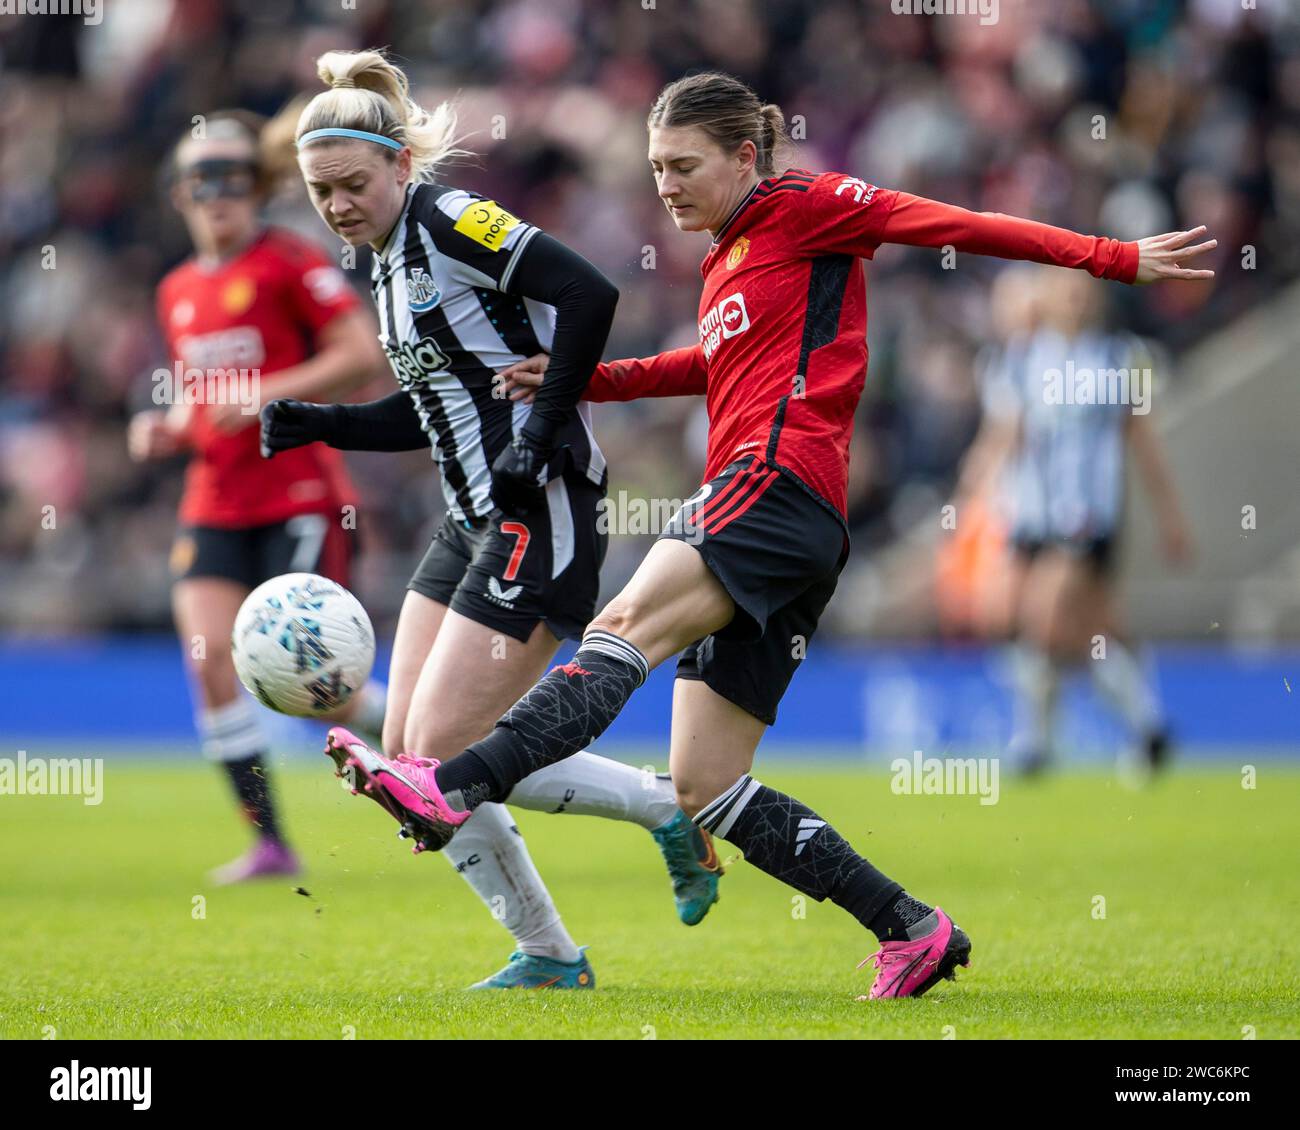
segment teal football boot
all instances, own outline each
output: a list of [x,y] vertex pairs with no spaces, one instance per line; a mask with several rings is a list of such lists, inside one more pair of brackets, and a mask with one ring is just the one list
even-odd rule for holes
[[541,956],[527,955],[515,950],[504,968],[486,979],[469,987],[473,990],[495,989],[595,989],[594,973],[586,957],[587,946],[579,947],[579,957],[576,961],[568,963]]
[[674,898],[679,919],[686,925],[692,926],[702,921],[713,904],[719,900],[718,886],[722,870],[712,838],[708,832],[696,826],[680,809],[671,820],[651,833],[663,853],[672,883]]

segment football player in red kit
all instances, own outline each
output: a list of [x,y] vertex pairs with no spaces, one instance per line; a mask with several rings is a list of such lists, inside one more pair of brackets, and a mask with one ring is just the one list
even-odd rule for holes
[[[170,406],[137,414],[129,424],[129,449],[136,460],[190,454],[172,559],[174,617],[199,700],[196,718],[205,754],[222,764],[258,840],[249,853],[213,874],[221,882],[297,872],[297,861],[284,839],[270,792],[258,707],[238,687],[229,642],[237,610],[252,588],[279,573],[318,572],[346,584],[356,536],[343,508],[355,501],[340,453],[315,443],[269,464],[260,457],[258,414],[262,401],[278,395],[330,400],[367,382],[385,366],[371,319],[339,270],[323,251],[293,233],[261,225],[258,214],[267,179],[259,148],[259,118],[236,111],[210,115],[203,138],[185,137],[175,151],[173,201],[184,218],[197,253],[162,279],[157,292],[158,317],[174,362],[167,381],[156,375],[154,402]],[[376,731],[382,726],[384,688],[371,683],[333,718]]]
[[681,231],[710,231],[714,240],[703,264],[698,345],[650,358],[600,365],[585,394],[593,400],[704,393],[710,424],[705,482],[670,522],[630,582],[589,625],[574,660],[550,672],[499,720],[492,734],[419,777],[399,801],[399,819],[415,824],[429,849],[446,844],[479,804],[498,799],[518,780],[565,757],[605,731],[651,668],[678,652],[669,765],[680,805],[701,827],[740,846],[747,861],[810,897],[839,904],[881,940],[871,998],[918,996],[968,962],[970,939],[943,911],[914,897],[860,856],[817,812],[749,776],[754,754],[837,582],[848,552],[845,512],[849,440],[867,366],[865,281],[860,265],[881,243],[893,242],[1058,264],[1129,283],[1213,275],[1179,265],[1215,244],[1189,245],[1202,229],[1124,243],[997,214],[981,214],[882,188],[843,173],[775,172],[774,154],[784,138],[782,113],[729,75],[697,74],[662,90],[649,116],[649,159],[660,196]]

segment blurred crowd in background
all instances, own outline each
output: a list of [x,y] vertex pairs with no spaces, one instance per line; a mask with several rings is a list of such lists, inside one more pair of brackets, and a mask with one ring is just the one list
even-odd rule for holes
[[[170,365],[154,320],[153,287],[188,251],[186,233],[166,200],[165,158],[196,115],[236,105],[271,115],[293,96],[320,89],[313,62],[322,51],[388,45],[424,105],[457,95],[476,161],[446,169],[443,179],[484,193],[578,249],[618,284],[622,297],[606,357],[644,355],[693,341],[705,236],[678,233],[657,199],[645,155],[645,114],[661,85],[695,68],[727,69],[783,108],[799,142],[789,164],[833,170],[977,210],[1005,212],[1124,240],[1204,223],[1219,241],[1214,284],[1137,290],[1107,283],[1113,321],[1161,344],[1170,361],[1156,379],[1176,383],[1178,353],[1259,302],[1300,270],[1300,24],[1286,0],[1127,0],[1000,0],[997,18],[898,15],[889,0],[372,0],[348,8],[334,0],[105,0],[102,23],[46,15],[0,16],[0,626],[23,633],[169,627],[167,560],[184,462],[139,466],[126,459],[127,417],[150,404],[151,372]],[[979,421],[976,357],[988,340],[988,286],[1001,264],[965,255],[949,270],[935,251],[883,248],[869,269],[870,369],[853,450],[850,515],[858,558],[939,509]],[[427,454],[350,456],[360,489],[364,566],[356,587],[384,631],[441,512],[439,493]],[[611,467],[611,493],[684,499],[700,481],[705,431],[701,402],[685,399],[595,407],[597,430]],[[268,216],[330,245],[331,238],[291,181],[270,207]],[[603,582],[611,595],[644,554],[647,538],[615,538]],[[351,277],[368,294],[368,256],[360,255]],[[1243,246],[1260,248],[1256,266],[1242,270]]]

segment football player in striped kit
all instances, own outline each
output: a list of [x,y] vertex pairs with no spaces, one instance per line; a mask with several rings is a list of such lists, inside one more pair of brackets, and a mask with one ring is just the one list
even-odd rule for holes
[[[984,376],[985,421],[967,459],[959,492],[974,491],[1002,476],[1001,501],[1009,516],[1012,553],[1006,636],[1016,640],[1011,657],[1019,701],[1011,754],[1020,773],[1037,774],[1054,761],[1053,723],[1062,672],[1082,664],[1100,695],[1120,716],[1133,738],[1120,759],[1126,775],[1136,781],[1163,767],[1169,741],[1160,702],[1122,623],[1113,592],[1128,459],[1133,458],[1150,495],[1163,555],[1171,567],[1187,563],[1192,545],[1174,484],[1149,414],[1152,406],[1152,358],[1143,343],[1132,334],[1106,330],[1101,292],[1070,272],[1022,267],[1034,286],[1035,324],[1010,335],[986,362]],[[996,292],[1021,283],[1002,279]]]
[[[328,52],[317,63],[328,89],[306,105],[296,130],[300,167],[318,214],[346,242],[375,249],[372,278],[382,342],[401,390],[368,405],[320,405],[280,400],[263,410],[263,452],[270,457],[319,439],[334,448],[397,451],[432,447],[448,510],[409,586],[396,631],[383,740],[387,761],[346,730],[332,731],[329,750],[341,775],[351,771],[368,794],[391,809],[374,776],[395,788],[411,773],[485,735],[503,710],[542,675],[563,638],[580,638],[594,611],[607,537],[599,519],[607,472],[585,406],[574,406],[601,355],[618,291],[584,259],[491,200],[434,181],[439,164],[455,154],[455,114],[448,104],[428,113],[410,100],[406,76],[379,52]],[[584,752],[552,773],[537,775],[502,800],[539,811],[594,814],[638,823],[652,833],[667,860],[680,919],[690,926],[700,921],[716,898],[720,869],[710,836],[679,811],[670,781]],[[505,806],[491,805],[449,858],[515,936],[518,948],[506,968],[475,987],[593,987],[591,966],[569,937]],[[499,371],[543,349],[553,357],[550,372],[532,407],[511,402]]]
[[[810,898],[833,901],[880,940],[870,998],[918,996],[969,961],[970,940],[943,910],[918,899],[855,852],[835,828],[806,805],[749,775],[756,750],[835,588],[849,548],[845,523],[849,440],[866,373],[866,286],[860,262],[889,242],[1051,263],[1130,283],[1213,275],[1182,264],[1215,244],[1191,245],[1203,229],[1123,243],[1000,214],[976,213],[834,172],[776,171],[775,154],[784,137],[782,113],[731,76],[704,72],[667,85],[650,111],[648,157],[660,198],[681,231],[709,231],[714,240],[703,262],[698,345],[600,366],[586,390],[594,400],[703,393],[708,400],[709,440],[704,483],[664,530],[627,586],[591,622],[573,662],[550,672],[500,718],[489,735],[436,767],[418,767],[386,795],[433,850],[451,844],[483,804],[498,800],[534,773],[560,763],[607,728],[653,667],[678,654],[669,762],[679,801],[697,823],[742,848],[745,860]],[[552,357],[537,394],[539,402],[551,381]]]

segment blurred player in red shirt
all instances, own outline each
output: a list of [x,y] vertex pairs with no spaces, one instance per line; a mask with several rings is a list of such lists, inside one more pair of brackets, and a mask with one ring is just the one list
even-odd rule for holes
[[[255,115],[232,110],[209,115],[202,139],[187,135],[175,149],[173,202],[184,218],[197,253],[161,280],[156,310],[174,362],[171,382],[156,381],[154,401],[170,407],[139,413],[129,424],[129,450],[138,461],[190,454],[172,563],[174,617],[200,701],[196,720],[206,755],[221,762],[259,839],[249,853],[213,874],[219,882],[297,872],[297,862],[279,826],[267,776],[266,743],[255,703],[238,686],[229,641],[237,610],[252,588],[275,575],[300,571],[321,573],[346,585],[355,548],[354,493],[339,453],[317,443],[269,463],[260,457],[258,415],[262,400],[284,395],[329,401],[368,382],[385,364],[370,316],[326,253],[293,233],[263,225],[258,214],[269,180],[259,141],[261,122]],[[382,727],[383,688],[371,683],[334,717],[373,731]]]

